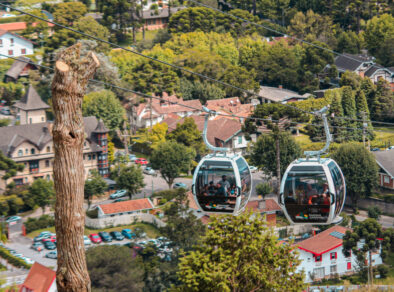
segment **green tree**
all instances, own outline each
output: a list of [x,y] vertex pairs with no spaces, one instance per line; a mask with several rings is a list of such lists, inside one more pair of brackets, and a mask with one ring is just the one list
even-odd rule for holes
[[198,242],[200,238],[205,232],[205,227],[189,208],[189,202],[187,197],[186,190],[183,189],[182,193],[178,194],[173,201],[173,203],[166,206],[164,212],[166,220],[166,226],[160,228],[161,232],[167,236],[177,247],[185,251],[191,251]]
[[194,148],[189,148],[183,145],[173,141],[168,141],[159,145],[158,148],[153,151],[151,158],[152,167],[159,170],[163,178],[167,183],[170,189],[171,189],[173,183],[175,178],[179,177],[181,173],[185,173],[189,171],[192,161],[196,154]]
[[24,204],[23,200],[16,195],[12,195],[7,198],[7,202],[9,206],[9,210],[10,214],[16,214],[23,208]]
[[23,95],[24,91],[24,86],[22,85],[23,84],[10,82],[6,83],[0,82],[0,96],[1,96],[3,100],[5,100],[7,105],[12,105],[14,101],[19,100],[20,100]]
[[255,190],[256,188],[256,193],[264,199],[267,195],[271,193],[273,190],[269,183],[259,183],[261,184],[257,184]]
[[105,181],[97,171],[94,171],[89,178],[85,181],[84,192],[85,199],[87,200],[88,204],[88,210],[90,207],[91,203],[91,199],[94,195],[99,196],[103,195],[107,188],[107,184]]
[[[28,38],[43,38],[48,36],[49,27],[47,22],[38,19],[32,16],[27,15],[23,17],[26,24],[26,28],[23,30],[22,35]],[[46,15],[39,10],[38,9],[34,9],[30,11],[29,12],[29,13],[42,18],[47,19]]]
[[140,191],[140,189],[144,187],[145,186],[143,173],[142,172],[141,168],[134,165],[130,165],[132,166],[121,166],[118,174],[115,178],[118,187],[122,189],[126,189],[130,199],[131,199],[133,195]]
[[343,73],[339,82],[339,84],[341,87],[346,86],[350,86],[351,88],[351,89],[355,90],[359,89],[361,85],[363,80],[359,75],[354,72],[350,71],[347,71]]
[[[253,145],[251,156],[251,160],[252,164],[260,168],[267,174],[272,176],[276,176],[277,168],[277,163],[276,154],[277,152],[274,134],[268,134],[266,135],[261,135]],[[279,133],[280,162],[281,176],[283,176],[287,166],[297,158],[301,155],[301,148],[291,135],[286,132]]]
[[179,87],[180,92],[184,100],[199,99],[202,104],[206,104],[206,100],[220,99],[224,98],[226,94],[224,90],[217,86],[211,83],[207,82],[201,82],[198,80],[194,81],[190,81],[186,78],[182,78],[179,82],[180,82]]
[[[367,259],[369,268],[368,270],[369,276],[368,278],[372,281],[373,277],[372,258],[372,253],[378,250],[381,244],[380,240],[377,238],[382,238],[384,234],[380,225],[375,219],[367,219],[362,222],[351,231],[347,231],[343,239],[343,251],[345,256],[349,256],[350,251],[357,256],[358,261],[361,265],[360,269],[362,273],[363,272],[365,260]],[[363,246],[360,249],[359,245]]]
[[347,132],[345,128],[346,124],[344,119],[341,119],[344,115],[342,106],[340,93],[337,91],[335,91],[334,94],[329,111],[329,116],[333,116],[333,120],[332,118],[329,125],[333,127],[330,130],[333,136],[335,142],[342,142],[348,140]]
[[4,127],[8,126],[11,122],[11,120],[7,118],[8,119],[1,119],[0,122],[0,127]]
[[92,289],[96,291],[120,292],[133,291],[141,291],[144,285],[143,280],[144,269],[140,258],[132,256],[129,248],[124,246],[107,245],[90,248],[86,253],[86,260],[91,282]]
[[374,102],[375,98],[376,88],[371,79],[369,78],[364,78],[361,83],[360,89],[363,91],[367,100],[369,111],[371,111],[373,102]]
[[352,31],[342,31],[337,38],[337,45],[336,50],[342,53],[356,54],[360,53],[363,48],[363,39],[361,35],[359,35]]
[[15,161],[11,159],[6,156],[0,151],[0,169],[1,171],[5,171],[4,175],[2,177],[3,180],[6,180],[16,175],[18,171],[22,171],[24,168],[24,166],[25,165],[16,163]]
[[[394,37],[394,17],[389,14],[381,14],[383,15],[373,17],[372,19],[368,21],[365,31],[364,36],[365,40],[369,53],[375,56],[379,51],[382,45],[383,44],[390,40],[392,41]],[[393,50],[388,46],[384,46],[388,51],[381,51],[379,55],[385,54],[392,57],[388,57],[393,59]]]
[[66,26],[70,26],[71,25],[87,13],[87,8],[83,3],[79,2],[64,2],[66,3],[61,3],[57,4],[54,8],[53,17],[54,15],[54,21],[58,23]]
[[352,208],[357,208],[357,204],[359,199],[370,195],[377,184],[378,172],[378,167],[373,155],[361,145],[352,143],[342,145],[333,153],[332,157],[339,165],[344,175],[346,182],[347,195],[352,199]]
[[84,116],[94,116],[99,119],[102,119],[104,123],[110,130],[114,130],[118,129],[122,126],[125,116],[125,110],[120,102],[116,97],[114,93],[108,90],[102,90],[98,92],[92,92],[88,94],[84,97],[83,104],[82,108]]
[[265,220],[259,215],[246,212],[236,216],[229,216],[211,217],[210,227],[201,240],[201,245],[180,259],[178,278],[183,283],[175,290],[180,291],[273,291],[277,290],[288,291],[300,291],[304,288],[303,275],[295,272],[300,261],[291,244],[282,245],[277,243],[277,238],[271,230],[267,228]]
[[[349,86],[345,86],[344,88],[343,86],[342,97],[342,106],[344,114],[346,117],[355,119],[356,117],[356,106],[354,93],[351,87]],[[349,124],[353,122],[351,121],[350,120]]]
[[382,212],[380,208],[376,206],[371,206],[367,209],[368,213],[368,217],[376,220],[379,220],[380,216]]
[[384,79],[380,78],[376,85],[376,90],[371,110],[371,116],[373,120],[386,121],[390,122],[394,121],[394,94],[390,89],[390,85]]
[[[256,80],[256,74],[254,70],[248,70],[242,67],[233,65],[228,67],[223,76],[223,81],[229,84],[245,89],[250,90],[251,92],[255,92],[259,89],[259,84]],[[237,96],[244,97],[244,91],[242,90],[230,87],[226,87],[225,89],[228,96]]]
[[36,179],[32,184],[29,189],[29,191],[36,204],[37,205],[42,208],[43,214],[45,213],[45,207],[51,204],[53,201],[55,197],[55,192],[54,188],[53,181],[49,181],[42,179]]
[[168,134],[168,139],[175,141],[189,147],[193,148],[197,154],[202,155],[206,152],[206,148],[200,131],[197,126],[193,118],[187,116],[182,124],[178,123],[175,130]]
[[146,148],[148,148],[151,150],[157,149],[160,144],[166,141],[166,137],[168,128],[167,124],[163,123],[156,123],[151,129],[145,128],[143,128],[139,129],[136,136],[138,137],[135,141],[136,143],[141,144]]

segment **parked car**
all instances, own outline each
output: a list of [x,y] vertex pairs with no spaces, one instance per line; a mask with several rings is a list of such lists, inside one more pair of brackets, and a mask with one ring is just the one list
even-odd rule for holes
[[130,161],[133,162],[135,162],[138,158],[135,156],[137,155],[131,154],[128,155]]
[[35,261],[27,257],[21,257],[21,259],[25,261],[26,264],[30,264],[30,265],[34,264]]
[[56,235],[54,234],[49,231],[44,231],[40,232],[41,233],[37,236],[42,236],[49,235],[47,236]]
[[121,241],[125,238],[122,234],[121,232],[117,231],[113,231],[109,233],[111,234],[109,235],[111,235],[113,239],[120,241]]
[[50,237],[52,235],[48,234],[43,234],[45,235],[39,235],[34,238],[34,242],[42,242],[42,240],[43,240]]
[[40,242],[36,241],[38,242],[33,242],[32,246],[31,244],[31,249],[33,249],[37,251],[42,251],[44,249],[44,245]]
[[139,158],[135,160],[135,163],[141,165],[147,165],[148,163],[148,161],[144,158]]
[[49,236],[45,237],[47,238],[42,239],[42,242],[49,241],[53,242],[54,244],[56,241],[56,235],[53,235]]
[[90,234],[89,237],[92,243],[94,243],[98,244],[102,242],[102,241],[101,237],[97,234],[93,233],[95,234]]
[[156,176],[157,175],[155,170],[150,167],[145,167],[145,170],[144,168],[143,173],[150,175]]
[[175,189],[182,188],[187,189],[187,185],[183,183],[179,182],[178,182],[174,184],[173,188]]
[[8,223],[17,222],[21,220],[22,218],[19,216],[12,216],[6,219],[7,224]]
[[126,196],[127,192],[127,190],[123,190],[124,189],[120,190],[117,190],[115,193],[111,194],[109,198],[111,199],[115,199],[120,198]]
[[46,249],[51,250],[57,249],[56,248],[56,246],[54,242],[50,241],[44,241],[43,243]]
[[249,166],[251,172],[254,173],[258,171],[258,168],[254,166]]
[[131,229],[123,229],[121,232],[121,233],[125,238],[130,239],[131,239],[136,236],[135,233],[133,233]]
[[385,150],[389,150],[394,149],[394,146],[390,146]]
[[1,114],[6,115],[11,115],[11,112],[9,108],[5,107],[3,107],[0,111]]
[[100,232],[98,233],[102,240],[102,241],[107,242],[112,242],[112,238],[107,232],[103,231],[104,232]]
[[371,151],[380,151],[380,148],[372,148]]
[[87,246],[91,245],[92,243],[92,242],[89,238],[88,236],[84,235],[83,237],[84,241],[84,245]]
[[48,253],[45,255],[46,258],[57,259],[57,251],[53,251]]

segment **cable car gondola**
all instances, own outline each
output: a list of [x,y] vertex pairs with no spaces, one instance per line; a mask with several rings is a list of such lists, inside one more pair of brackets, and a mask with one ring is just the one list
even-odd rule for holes
[[208,113],[205,118],[203,137],[205,143],[210,150],[215,152],[206,156],[200,161],[194,173],[193,180],[193,184],[192,188],[195,200],[201,210],[207,213],[224,213],[236,215],[244,209],[251,195],[251,173],[248,165],[246,161],[242,156],[235,154],[227,154],[229,148],[215,147],[210,144],[207,139],[207,128],[210,111],[206,107],[202,108]]
[[320,151],[305,151],[306,158],[296,160],[288,166],[281,182],[279,203],[282,208],[287,219],[293,224],[315,224],[322,225],[334,223],[338,223],[343,219],[338,215],[341,213],[346,197],[346,189],[345,180],[342,171],[335,161],[329,158],[319,158],[329,147],[331,140],[327,119],[325,113],[328,108],[326,107],[316,113],[322,117],[326,134],[326,146]]

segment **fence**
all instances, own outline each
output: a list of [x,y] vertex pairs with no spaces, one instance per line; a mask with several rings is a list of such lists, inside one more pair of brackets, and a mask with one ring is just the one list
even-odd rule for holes
[[165,226],[165,223],[151,214],[140,213],[142,214],[129,214],[114,216],[115,217],[99,218],[93,219],[86,216],[85,223],[86,227],[94,229],[103,229],[115,226],[132,224],[136,222],[143,222],[150,223],[158,227],[162,227]]

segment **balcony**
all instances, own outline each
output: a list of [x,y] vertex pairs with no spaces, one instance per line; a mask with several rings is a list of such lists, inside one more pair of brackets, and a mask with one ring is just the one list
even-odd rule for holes
[[31,168],[30,170],[30,174],[34,174],[39,173],[39,168]]

